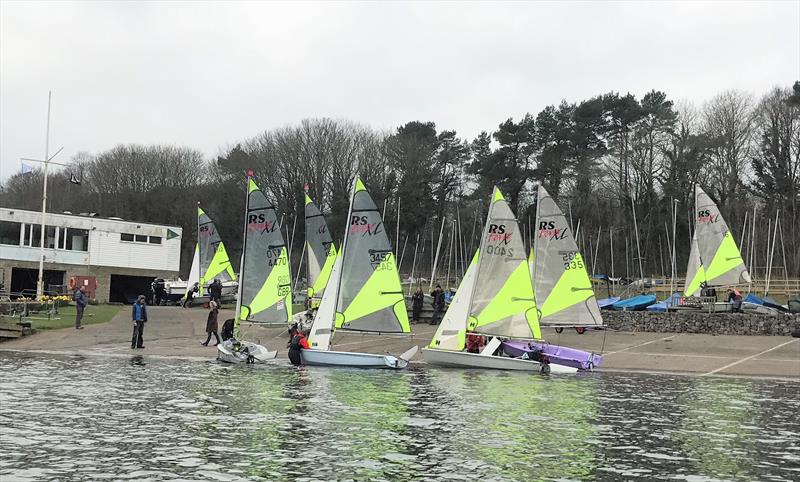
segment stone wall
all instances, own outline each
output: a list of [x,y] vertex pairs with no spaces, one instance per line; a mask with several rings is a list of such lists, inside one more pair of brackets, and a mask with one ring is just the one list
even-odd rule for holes
[[762,335],[791,336],[792,331],[800,329],[800,314],[784,314],[772,316],[740,313],[704,313],[700,312],[660,313],[642,311],[632,312],[610,311],[603,310],[603,316],[604,324],[610,328],[621,331],[663,332],[668,333],[699,333],[723,335]]

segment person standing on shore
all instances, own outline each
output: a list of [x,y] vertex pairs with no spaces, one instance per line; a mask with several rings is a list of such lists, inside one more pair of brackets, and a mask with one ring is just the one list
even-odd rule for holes
[[433,325],[438,324],[441,320],[444,314],[445,308],[445,295],[440,285],[437,284],[435,290],[430,293],[433,298],[432,304],[434,311],[434,313],[429,324]]
[[207,319],[207,323],[206,327],[207,337],[206,341],[202,345],[207,347],[211,339],[212,333],[216,340],[216,344],[220,344],[220,339],[218,333],[218,304],[214,301],[209,301],[209,307],[210,311]]
[[421,312],[423,308],[424,300],[424,294],[422,288],[419,286],[412,296],[412,323],[418,323],[420,320]]
[[208,289],[209,293],[210,301],[214,301],[218,307],[221,303],[222,288],[222,284],[219,279],[215,279],[209,287]]
[[81,322],[88,299],[85,293],[85,289],[82,284],[73,294],[73,299],[76,304],[76,312],[75,329],[83,329]]
[[145,299],[146,299],[144,295],[139,295],[136,303],[134,303],[132,310],[133,332],[131,342],[131,349],[138,348],[136,349],[141,349],[145,348],[143,344],[143,335],[144,323],[147,322],[147,315]]

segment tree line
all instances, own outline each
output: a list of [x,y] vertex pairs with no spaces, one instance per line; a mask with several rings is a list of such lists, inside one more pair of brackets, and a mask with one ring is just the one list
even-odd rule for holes
[[[293,240],[292,259],[296,270],[302,253],[304,190],[325,210],[334,239],[342,237],[353,177],[359,173],[379,208],[385,211],[384,223],[402,261],[401,272],[429,278],[437,246],[441,244],[439,266],[449,265],[458,276],[475,247],[493,185],[501,187],[527,234],[531,230],[533,187],[538,182],[557,200],[572,224],[591,272],[634,278],[671,274],[672,216],[677,220],[675,243],[677,274],[682,277],[688,257],[693,218],[693,184],[698,183],[718,204],[755,276],[764,277],[773,244],[773,276],[798,277],[800,270],[800,81],[791,88],[776,87],[758,97],[736,90],[724,91],[701,106],[673,102],[664,92],[653,90],[640,97],[612,92],[580,101],[548,106],[537,113],[509,119],[469,140],[430,121],[411,121],[388,133],[348,120],[316,118],[246,138],[210,161],[194,148],[163,145],[120,145],[102,153],[78,153],[65,170],[50,175],[48,211],[95,212],[103,216],[183,226],[182,271],[188,273],[195,236],[195,206],[198,201],[215,221],[234,260],[240,259],[246,170],[251,169],[277,206],[287,240]],[[0,205],[22,209],[41,209],[42,171],[14,175],[0,186]],[[73,174],[83,180],[79,186],[68,181]]]

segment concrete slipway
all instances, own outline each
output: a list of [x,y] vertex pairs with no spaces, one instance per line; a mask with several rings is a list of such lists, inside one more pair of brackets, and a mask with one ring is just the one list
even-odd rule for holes
[[[582,336],[569,329],[558,335],[551,329],[543,329],[544,337],[553,343],[603,353],[603,364],[598,370],[603,372],[628,371],[679,373],[701,376],[733,376],[774,377],[800,379],[800,338],[769,336],[717,336],[701,334],[640,333],[604,331],[589,331]],[[123,356],[136,355],[215,360],[216,348],[202,346],[207,311],[201,308],[185,309],[174,307],[148,307],[149,320],[145,329],[145,350],[130,350],[131,326],[129,309],[124,309],[108,323],[85,326],[84,330],[66,329],[43,331],[31,336],[0,343],[0,350],[85,355]],[[436,326],[412,324],[412,336],[371,336],[349,333],[336,335],[335,347],[340,350],[399,354],[415,344],[421,347],[429,344]],[[285,363],[287,334],[285,328],[267,328],[259,326],[244,326],[245,339],[253,340],[279,351],[278,363]],[[232,310],[222,310],[219,317],[221,321],[234,316]],[[420,369],[426,365],[418,353],[413,368]]]

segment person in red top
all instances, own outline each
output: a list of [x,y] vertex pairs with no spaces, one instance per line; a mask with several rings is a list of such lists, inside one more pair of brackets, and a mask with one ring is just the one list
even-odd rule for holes
[[472,332],[468,332],[466,338],[466,346],[467,352],[472,353],[480,353],[485,345],[484,337],[481,335]]
[[288,357],[293,365],[302,365],[301,350],[302,348],[309,349],[311,348],[303,331],[298,330],[293,333],[288,345]]

